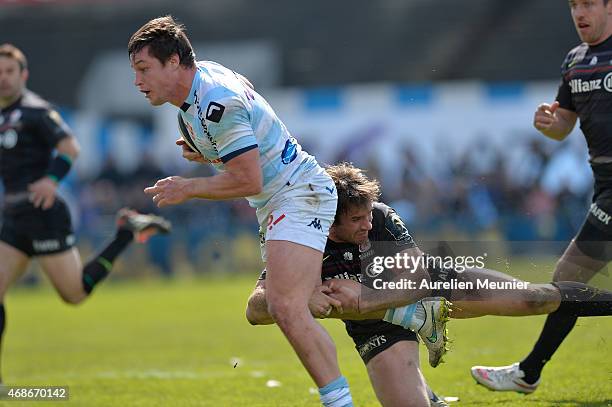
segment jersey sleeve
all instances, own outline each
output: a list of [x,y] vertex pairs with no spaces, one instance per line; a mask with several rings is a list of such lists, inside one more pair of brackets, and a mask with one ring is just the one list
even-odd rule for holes
[[557,94],[556,99],[559,103],[559,107],[572,111],[576,110],[571,97],[572,96],[571,89],[569,83],[569,71],[568,67],[570,64],[572,54],[570,53],[563,62],[561,71],[562,75],[561,81],[559,85]]
[[384,220],[384,224],[383,239],[388,242],[393,242],[398,249],[399,250],[403,250],[417,247],[412,236],[401,218],[394,209],[388,207],[388,210]]
[[208,130],[213,142],[216,146],[220,159],[224,163],[241,154],[250,150],[258,147],[256,138],[252,127],[250,121],[249,113],[245,105],[236,97],[224,99],[220,102],[210,102],[207,108],[206,115]]
[[52,109],[47,109],[42,112],[41,125],[42,135],[49,145],[53,147],[57,145],[59,141],[66,137],[71,136],[71,130],[56,110]]

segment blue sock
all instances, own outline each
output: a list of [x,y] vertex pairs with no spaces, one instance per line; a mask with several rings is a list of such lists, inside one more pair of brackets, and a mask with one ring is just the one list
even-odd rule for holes
[[323,387],[319,389],[321,403],[326,407],[353,407],[353,404],[347,380],[342,376],[339,377]]
[[396,308],[388,309],[383,320],[390,323],[401,326],[405,328],[414,330],[414,327],[412,325],[413,316],[417,310],[417,303],[413,303],[408,305]]

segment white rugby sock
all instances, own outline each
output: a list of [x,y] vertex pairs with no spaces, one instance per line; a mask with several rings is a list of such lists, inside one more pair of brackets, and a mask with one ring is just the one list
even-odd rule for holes
[[422,305],[421,306],[421,301],[404,306],[390,309],[388,309],[383,320],[390,323],[404,327],[405,329],[409,329],[416,332],[422,327],[426,314]]
[[326,407],[353,407],[353,404],[347,380],[342,375],[319,390],[321,403]]

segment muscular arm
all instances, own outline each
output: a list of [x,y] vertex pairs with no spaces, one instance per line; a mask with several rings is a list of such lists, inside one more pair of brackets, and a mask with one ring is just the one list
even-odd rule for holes
[[[361,288],[359,310],[361,314],[367,314],[377,311],[383,311],[387,309],[406,305],[417,301],[429,295],[431,290],[419,288],[423,280],[430,281],[430,276],[426,269],[422,267],[424,253],[417,247],[415,247],[404,250],[399,253],[402,259],[406,258],[408,267],[399,269],[391,269],[391,277],[383,280],[391,283],[410,282],[414,288],[399,289],[391,288],[383,288],[380,283],[376,285],[374,289],[363,286]],[[402,260],[402,267],[407,266]]]
[[250,196],[259,194],[263,188],[262,173],[259,162],[259,152],[257,147],[233,158],[225,164],[226,171],[210,177],[196,178],[185,178],[174,176],[157,181],[153,187],[145,188],[144,192],[153,196],[153,201],[160,207],[182,203],[190,199],[197,198],[216,200],[230,199]]
[[[265,280],[259,280],[253,292],[249,298],[247,306],[246,315],[247,320],[253,325],[263,325],[276,323],[268,312],[268,305],[266,299]],[[340,301],[326,295],[332,291],[327,286],[319,285],[314,290],[308,305],[311,313],[315,318],[331,318],[331,315],[341,315],[341,306]],[[330,315],[326,314],[330,307],[335,311]],[[340,316],[334,316],[334,318],[345,318]]]
[[190,197],[216,200],[238,198],[255,195],[259,194],[263,188],[262,173],[259,161],[259,151],[257,147],[253,149],[233,158],[225,164],[226,171],[210,177],[192,179],[188,188],[188,193]]

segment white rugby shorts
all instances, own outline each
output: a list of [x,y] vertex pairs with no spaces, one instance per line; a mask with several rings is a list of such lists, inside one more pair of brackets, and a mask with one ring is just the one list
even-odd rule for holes
[[337,204],[337,192],[331,177],[319,166],[301,175],[294,182],[290,182],[271,198],[267,204],[257,210],[257,218],[260,226],[259,233],[262,260],[266,263],[266,242],[270,240],[278,240],[294,242],[324,252],[329,230],[334,220]]

